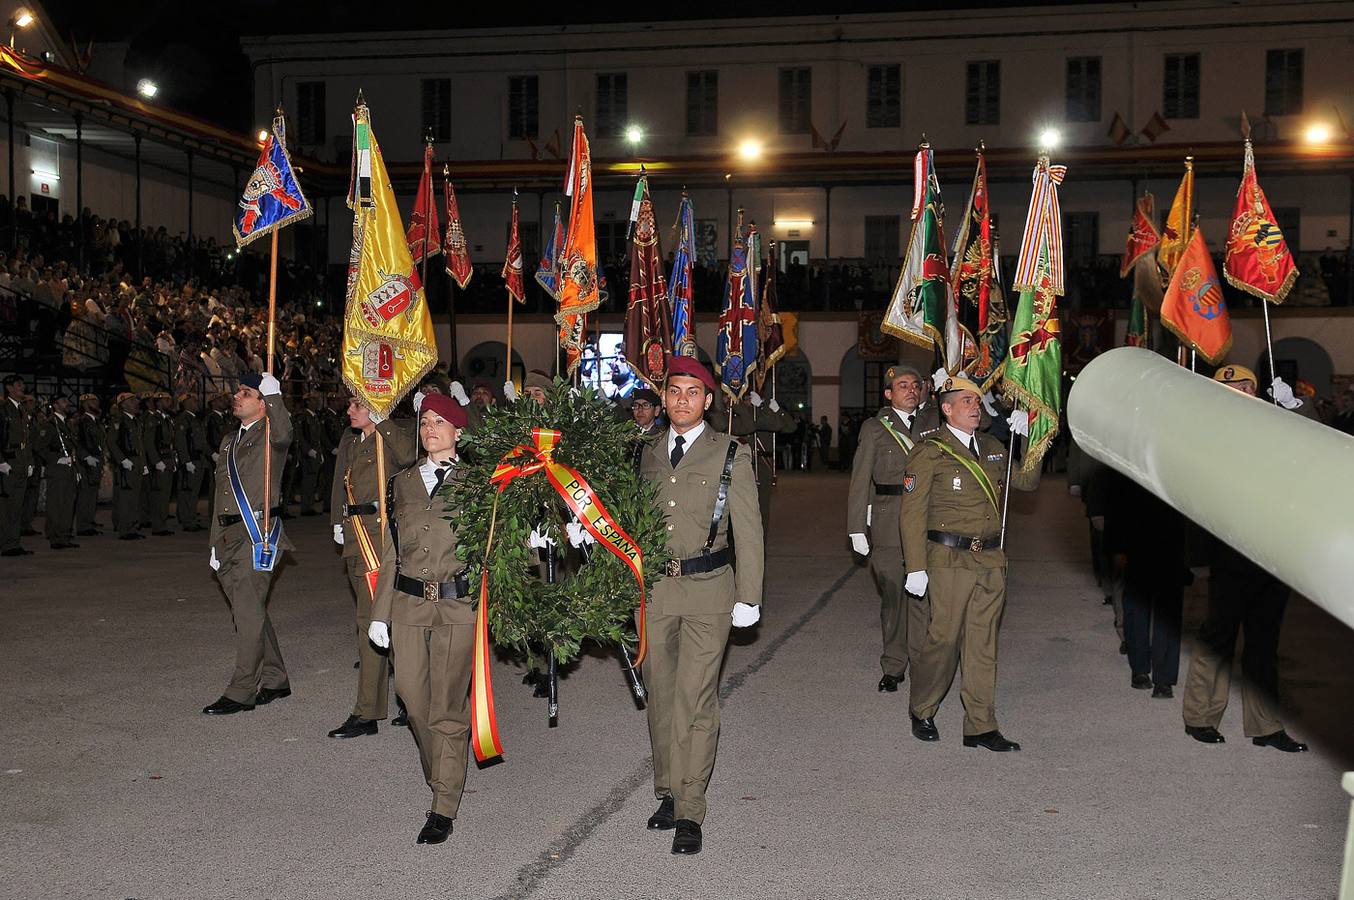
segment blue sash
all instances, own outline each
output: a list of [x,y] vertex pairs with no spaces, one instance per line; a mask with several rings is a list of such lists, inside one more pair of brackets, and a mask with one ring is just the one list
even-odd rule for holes
[[[272,572],[277,559],[281,524],[280,518],[273,518],[268,536],[264,536],[238,472],[235,453],[239,438],[238,431],[228,453],[228,471],[230,483],[234,497],[253,547],[253,567],[255,571]],[[270,447],[265,446],[265,452],[270,452]]]

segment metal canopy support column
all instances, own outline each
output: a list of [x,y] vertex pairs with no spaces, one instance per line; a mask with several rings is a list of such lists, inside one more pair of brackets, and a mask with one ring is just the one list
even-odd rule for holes
[[85,263],[85,253],[86,223],[83,218],[83,137],[83,113],[77,112],[73,115],[75,126],[76,176],[76,209],[75,214],[77,237],[77,261],[82,271]]
[[192,150],[186,150],[187,181],[187,239],[186,243],[187,261],[187,274],[189,278],[193,277],[195,253],[193,242],[193,211],[194,189],[194,156]]
[[135,190],[135,221],[137,264],[137,279],[141,278],[143,270],[143,254],[142,211],[141,205],[142,194],[141,153],[142,135],[134,132]]

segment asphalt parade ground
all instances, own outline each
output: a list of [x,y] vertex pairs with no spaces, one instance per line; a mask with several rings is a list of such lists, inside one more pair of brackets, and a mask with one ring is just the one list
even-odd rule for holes
[[[82,537],[82,549],[57,553],[28,538],[33,556],[0,562],[5,628],[0,638],[6,720],[0,731],[0,898],[278,898],[1163,898],[1334,898],[1350,801],[1339,786],[1340,772],[1354,766],[1353,633],[1299,597],[1290,604],[1280,651],[1286,726],[1313,751],[1292,756],[1252,745],[1242,735],[1239,685],[1221,727],[1228,743],[1207,747],[1184,735],[1179,702],[1132,690],[1112,620],[1089,571],[1085,518],[1061,479],[1047,478],[1037,494],[1012,498],[1009,592],[1001,640],[998,709],[1002,730],[1025,749],[1003,755],[960,746],[962,713],[956,684],[937,717],[941,741],[923,745],[908,731],[906,693],[878,694],[878,606],[869,572],[851,556],[844,532],[845,475],[784,475],[774,495],[763,622],[730,646],[723,675],[723,729],[700,856],[671,856],[671,832],[648,832],[643,823],[654,807],[647,731],[613,652],[592,652],[562,678],[558,726],[521,682],[522,667],[501,658],[492,669],[505,760],[471,772],[454,833],[444,846],[415,846],[429,800],[410,732],[381,723],[379,735],[341,742],[325,736],[350,713],[355,689],[352,601],[326,518],[295,518],[286,524],[298,550],[276,580],[271,609],[294,694],[243,715],[209,719],[198,710],[221,695],[233,664],[230,613],[209,569],[205,536],[191,533],[133,543]],[[1197,582],[1186,597],[1186,655],[1203,612],[1204,585]]]

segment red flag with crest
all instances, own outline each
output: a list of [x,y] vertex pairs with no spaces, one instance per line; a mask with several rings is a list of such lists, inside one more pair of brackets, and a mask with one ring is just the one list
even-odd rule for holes
[[406,239],[413,262],[418,265],[427,256],[432,256],[442,252],[436,207],[433,201],[431,175],[431,165],[433,157],[433,148],[431,144],[425,146],[424,166],[420,180],[414,208],[406,234]]
[[473,268],[468,251],[468,242],[464,233],[454,190],[449,178],[449,169],[444,165],[444,191],[446,207],[447,227],[443,244],[445,255],[446,271],[463,290],[468,285],[473,275]]

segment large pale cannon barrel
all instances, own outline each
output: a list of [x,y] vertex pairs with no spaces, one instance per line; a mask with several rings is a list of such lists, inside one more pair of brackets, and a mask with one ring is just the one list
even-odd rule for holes
[[1227,542],[1349,626],[1354,624],[1354,438],[1198,375],[1147,350],[1125,347],[1100,355],[1076,379],[1068,402],[1068,418],[1075,439],[1085,452],[1136,481],[1183,514]]

